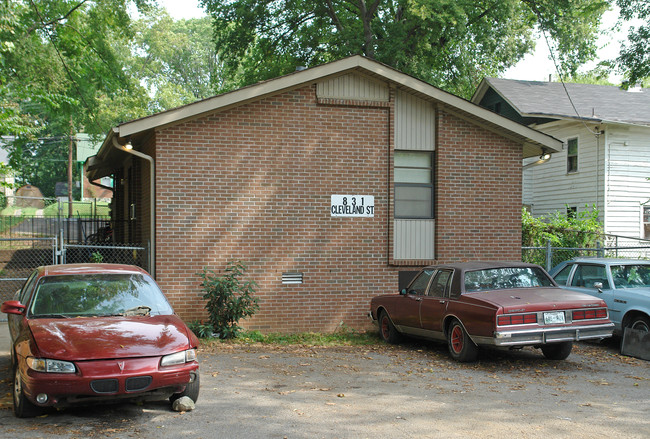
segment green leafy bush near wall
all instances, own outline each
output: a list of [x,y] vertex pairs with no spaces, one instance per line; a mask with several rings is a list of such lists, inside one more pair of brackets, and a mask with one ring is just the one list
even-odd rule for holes
[[599,211],[593,207],[590,209],[579,212],[574,216],[558,213],[553,215],[534,218],[526,209],[522,209],[522,245],[531,247],[538,246],[545,246],[549,240],[554,247],[565,247],[586,248],[595,247],[604,230],[599,218]]
[[[598,243],[602,239],[603,227],[599,219],[599,211],[593,205],[591,209],[587,209],[574,215],[556,213],[552,215],[534,218],[526,209],[522,209],[522,247],[546,247],[549,242],[553,248],[596,248]],[[524,251],[522,260],[544,266],[546,262],[546,251]],[[562,251],[560,259],[570,259],[580,255],[580,251]],[[553,261],[554,265],[559,261]]]
[[203,298],[207,300],[206,306],[209,316],[209,321],[215,334],[220,338],[235,338],[241,329],[238,324],[241,319],[252,316],[259,309],[258,300],[253,294],[257,285],[254,281],[244,281],[240,279],[244,274],[247,267],[239,261],[232,261],[227,264],[223,274],[218,274],[211,270],[204,268],[203,272],[198,274],[202,279],[201,285],[204,291]]

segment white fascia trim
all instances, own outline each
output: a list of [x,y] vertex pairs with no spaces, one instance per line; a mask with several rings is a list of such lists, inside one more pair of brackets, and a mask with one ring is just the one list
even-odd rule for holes
[[287,75],[200,101],[181,107],[123,124],[118,126],[119,136],[123,137],[195,117],[231,106],[240,104],[250,100],[255,100],[288,89],[297,88],[320,79],[326,76],[337,74],[343,71],[359,67],[359,60],[364,58],[355,56]]
[[124,137],[191,118],[231,106],[258,99],[289,89],[294,89],[319,80],[324,77],[342,74],[347,71],[359,68],[418,92],[444,104],[470,114],[489,123],[498,125],[509,131],[526,138],[547,148],[552,152],[556,152],[561,146],[561,142],[545,134],[517,123],[472,103],[378,62],[357,55],[271,80],[161,113],[123,124],[117,127],[119,137]]

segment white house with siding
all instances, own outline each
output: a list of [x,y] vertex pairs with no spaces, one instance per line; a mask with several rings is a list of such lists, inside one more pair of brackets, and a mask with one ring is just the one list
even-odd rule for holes
[[486,78],[482,82],[473,97],[472,102],[564,141],[562,151],[552,154],[550,159],[525,160],[523,172],[523,204],[528,207],[534,216],[548,215],[558,211],[563,213],[578,212],[596,205],[605,229],[605,233],[635,238],[650,239],[650,112],[650,89],[635,88],[626,91],[617,87],[585,84],[571,84]]

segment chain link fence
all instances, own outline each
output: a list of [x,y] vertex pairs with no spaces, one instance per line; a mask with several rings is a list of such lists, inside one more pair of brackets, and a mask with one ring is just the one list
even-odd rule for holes
[[[68,202],[61,199],[50,199],[39,197],[14,197],[7,197],[0,214],[0,303],[6,300],[10,300],[34,269],[43,265],[98,262],[137,265],[149,271],[149,247],[136,244],[123,244],[114,242],[113,230],[117,224],[110,216],[110,208],[108,203],[95,200],[84,202],[74,202],[71,217]],[[0,320],[6,320],[6,316],[0,314]]]
[[650,240],[613,235],[604,235],[595,247],[587,248],[577,248],[553,247],[549,241],[545,247],[522,247],[522,261],[526,262],[535,263],[544,267],[548,271],[563,261],[579,257],[619,258],[634,259],[650,259]]
[[22,285],[34,268],[43,265],[49,265],[57,263],[57,249],[58,245],[56,237],[51,237],[47,238],[11,238],[13,239],[0,238],[0,303],[6,300],[10,300],[14,294]]
[[94,243],[96,244],[63,244],[62,261],[63,264],[95,262],[135,265],[148,270],[148,247],[125,244]]

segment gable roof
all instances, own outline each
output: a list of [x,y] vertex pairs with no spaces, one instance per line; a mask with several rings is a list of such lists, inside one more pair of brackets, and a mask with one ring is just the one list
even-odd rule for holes
[[[614,122],[645,125],[650,125],[650,89],[637,89],[626,91],[614,86],[567,83],[515,80],[492,78],[485,78],[477,89],[471,101],[478,104],[491,88],[523,117],[561,119],[579,119],[598,123],[603,122]],[[571,100],[567,97],[567,93],[571,96]]]
[[109,131],[105,140],[97,155],[90,157],[86,163],[86,172],[97,178],[110,171],[106,164],[111,161],[108,156],[115,154],[116,142],[123,144],[130,140],[161,128],[181,123],[253,101],[342,75],[355,72],[386,82],[399,89],[405,90],[423,99],[437,104],[444,110],[523,144],[523,157],[539,156],[543,151],[555,152],[561,149],[562,143],[553,137],[501,116],[470,102],[376,61],[357,55],[347,58],[299,71],[169,110],[121,124]]

